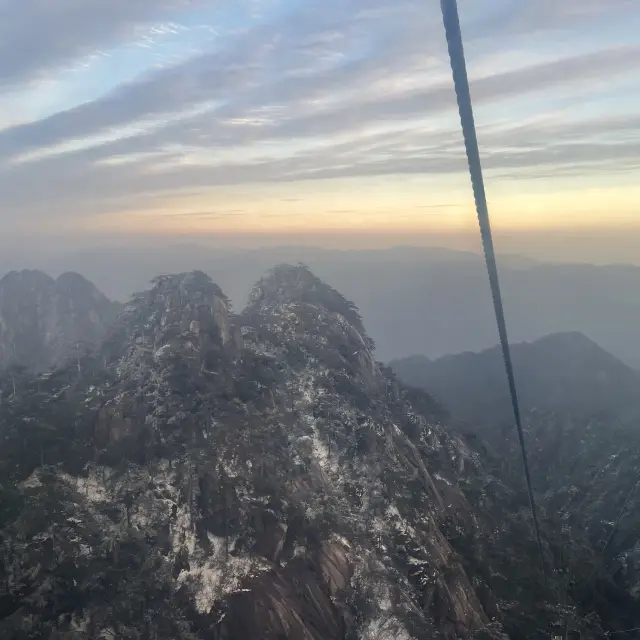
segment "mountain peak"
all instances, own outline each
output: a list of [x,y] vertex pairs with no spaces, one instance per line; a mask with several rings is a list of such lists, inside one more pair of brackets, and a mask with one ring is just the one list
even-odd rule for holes
[[[262,305],[285,304],[297,304],[314,306],[323,308],[326,312],[339,314],[361,334],[365,333],[361,317],[356,306],[333,288],[314,275],[306,265],[300,263],[296,265],[284,264],[278,265],[269,271],[255,286],[250,297],[248,309],[256,308]],[[372,347],[373,342],[368,339]]]
[[[616,413],[623,413],[638,407],[637,398],[640,391],[640,375],[579,331],[553,333],[534,341],[513,344],[511,348],[518,392],[523,410],[542,409],[571,412],[574,416],[607,410]],[[403,382],[430,391],[461,418],[472,423],[484,420],[495,423],[503,419],[510,419],[511,413],[506,377],[500,347],[496,346],[478,353],[470,352],[447,356],[431,361],[417,356],[392,362],[391,367]]]
[[557,332],[540,338],[529,343],[534,344],[540,347],[544,346],[566,348],[593,349],[600,351],[605,352],[598,344],[583,333],[579,331],[566,331],[562,332]]
[[68,284],[66,283],[94,286],[93,284],[82,275],[77,272],[73,271],[66,271],[57,276],[56,281],[60,284]]
[[38,370],[58,365],[79,345],[97,345],[105,335],[106,328],[116,316],[119,306],[111,302],[91,283],[77,273],[64,273],[56,280],[38,270],[11,271],[0,282],[0,367],[10,363],[24,365],[29,369]]
[[194,298],[210,295],[214,295],[223,299],[227,299],[219,286],[212,281],[211,277],[199,270],[195,270],[190,272],[162,275],[155,278],[151,281],[153,286],[150,290],[152,294],[161,294],[162,292],[175,291]]
[[7,273],[0,281],[0,287],[6,288],[11,286],[28,287],[40,286],[41,287],[52,286],[56,283],[49,275],[39,270],[22,269],[24,270],[14,270]]
[[215,284],[209,276],[200,271],[161,275],[153,279],[150,288],[134,295],[118,321],[116,329],[120,331],[121,338],[134,344],[139,342],[146,345],[149,340],[156,350],[160,346],[176,348],[178,343],[187,340],[191,345],[192,339],[203,340],[205,336],[217,344],[224,345],[231,339],[233,333],[230,321],[229,302],[219,286]]

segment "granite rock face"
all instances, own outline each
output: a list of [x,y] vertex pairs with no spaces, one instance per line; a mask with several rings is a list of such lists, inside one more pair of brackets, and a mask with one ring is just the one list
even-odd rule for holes
[[127,305],[100,348],[82,358],[80,366],[15,381],[6,375],[0,379],[0,428],[6,452],[0,460],[0,636],[10,638],[94,638],[268,640],[384,640],[548,637],[549,625],[565,619],[586,638],[599,638],[615,585],[602,576],[597,598],[587,574],[599,564],[588,541],[570,533],[550,514],[545,520],[545,561],[552,568],[562,549],[571,548],[564,565],[577,582],[571,589],[554,576],[546,583],[539,570],[525,493],[483,445],[451,428],[428,393],[403,387],[377,359],[356,308],[302,265],[274,267],[255,287],[247,309],[234,315],[224,294],[203,272],[162,276]]

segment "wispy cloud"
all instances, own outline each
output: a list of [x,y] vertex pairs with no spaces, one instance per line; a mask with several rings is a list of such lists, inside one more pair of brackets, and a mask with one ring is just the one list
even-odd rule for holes
[[[232,186],[359,178],[371,176],[457,174],[466,169],[437,2],[430,7],[420,0],[249,0],[234,3],[229,0],[62,0],[55,2],[0,0],[0,83],[15,95],[43,77],[67,89],[66,106],[40,118],[7,117],[18,102],[0,102],[0,186],[6,223],[55,217],[62,221],[133,210],[164,196]],[[640,89],[628,90],[640,67],[640,48],[632,36],[640,27],[640,5],[634,0],[481,0],[460,0],[485,167],[500,179],[624,172],[638,167],[640,121],[633,113]],[[93,60],[106,54],[117,61],[93,77],[96,95],[87,102],[60,73],[80,65],[90,74]],[[172,43],[157,56],[136,58],[134,78],[125,66],[135,45],[154,49]],[[214,220],[242,214],[216,210],[175,215]],[[280,200],[292,204],[305,198],[302,194]],[[597,24],[602,36],[588,39]]]
[[192,4],[192,0],[129,0],[125,1],[101,0],[57,0],[53,2],[43,2],[39,0],[3,0],[0,4],[0,82],[6,85],[20,82],[57,69],[65,65],[71,65],[103,48],[108,48],[135,38],[142,28],[184,9]]

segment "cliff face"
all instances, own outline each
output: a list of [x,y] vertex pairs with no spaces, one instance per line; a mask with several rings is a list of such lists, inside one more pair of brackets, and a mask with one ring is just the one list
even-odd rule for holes
[[[82,359],[81,367],[22,381],[16,390],[8,377],[2,380],[0,427],[6,446],[0,465],[0,559],[0,633],[7,638],[100,638],[318,640],[498,637],[547,637],[547,625],[565,617],[588,638],[597,638],[603,627],[585,575],[598,566],[587,543],[567,534],[572,549],[582,552],[564,564],[584,589],[574,594],[541,579],[524,493],[503,481],[498,464],[478,446],[440,422],[441,414],[427,393],[404,389],[373,356],[373,346],[353,305],[302,267],[280,266],[257,283],[246,311],[234,316],[224,293],[201,272],[161,277],[129,303],[100,351]],[[550,517],[544,543],[549,565],[567,540]],[[605,608],[612,595],[599,594]]]
[[83,277],[74,273],[64,273],[56,280],[39,271],[11,272],[0,280],[0,368],[13,365],[25,367],[30,370],[43,370],[60,365],[66,358],[81,353],[88,347],[98,345],[119,311],[119,305],[111,302]]

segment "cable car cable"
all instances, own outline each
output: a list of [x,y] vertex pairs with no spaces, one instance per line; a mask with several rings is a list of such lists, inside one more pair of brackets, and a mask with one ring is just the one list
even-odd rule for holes
[[532,516],[535,530],[543,575],[547,578],[542,542],[526,448],[507,332],[489,216],[472,106],[457,5],[457,0],[441,0],[441,6],[455,88],[475,202],[500,340],[520,447]]

